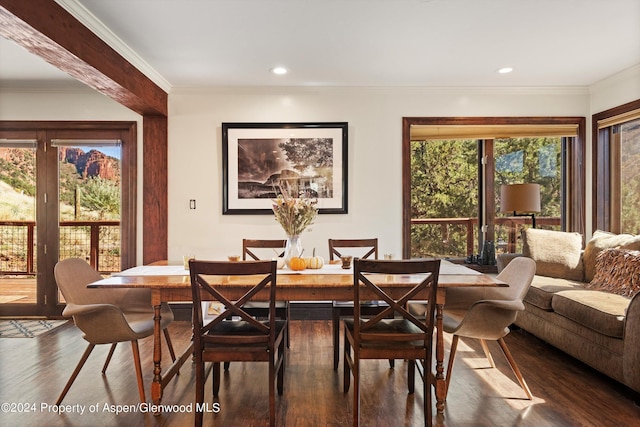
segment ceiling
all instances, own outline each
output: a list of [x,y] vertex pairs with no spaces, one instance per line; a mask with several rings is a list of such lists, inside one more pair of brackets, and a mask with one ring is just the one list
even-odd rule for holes
[[[640,63],[640,0],[183,0],[56,0],[168,92],[174,87],[233,86],[416,86],[439,87],[527,87],[588,86]],[[10,41],[0,37],[0,86],[72,85],[80,83]],[[291,71],[279,77],[269,72],[273,66],[285,66]],[[507,66],[515,68],[511,74],[499,74],[496,70]]]

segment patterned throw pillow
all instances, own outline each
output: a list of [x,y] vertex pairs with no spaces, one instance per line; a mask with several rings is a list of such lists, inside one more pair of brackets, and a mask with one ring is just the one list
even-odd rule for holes
[[585,281],[590,282],[594,277],[596,269],[595,265],[598,254],[602,251],[609,248],[614,248],[634,250],[640,250],[640,235],[622,234],[616,234],[600,230],[596,230],[593,234],[591,239],[587,243],[584,252],[584,259]]
[[601,251],[596,258],[596,271],[594,276],[588,287],[594,289],[625,296],[630,298],[640,291],[640,251],[627,250],[612,248]]

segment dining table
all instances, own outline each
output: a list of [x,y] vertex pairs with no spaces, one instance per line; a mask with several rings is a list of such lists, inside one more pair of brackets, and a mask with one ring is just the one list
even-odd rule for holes
[[[170,265],[166,261],[131,268],[113,274],[109,277],[89,284],[88,288],[114,289],[131,288],[147,288],[151,290],[151,301],[154,308],[154,325],[153,380],[151,388],[152,401],[159,408],[164,388],[194,351],[192,342],[163,373],[162,368],[161,331],[161,303],[192,301],[192,295],[189,271],[182,265]],[[343,269],[341,265],[325,264],[322,268],[293,271],[286,268],[278,270],[276,279],[277,299],[285,301],[353,301],[354,296],[353,285],[354,281],[353,268]],[[442,326],[443,314],[447,288],[456,287],[492,287],[509,285],[494,276],[482,273],[462,265],[442,260],[439,275],[436,303],[436,322],[435,370],[425,368],[424,375],[432,375],[435,392],[437,413],[444,413],[446,391],[444,369],[444,335]],[[371,280],[383,289],[393,298],[400,298],[412,289],[422,278],[409,275],[372,275]],[[240,298],[256,283],[245,276],[220,276],[210,283],[215,287],[225,290],[225,295],[229,298]],[[261,294],[257,294],[257,299],[268,300],[267,289]],[[371,294],[371,300],[378,299],[377,295]]]

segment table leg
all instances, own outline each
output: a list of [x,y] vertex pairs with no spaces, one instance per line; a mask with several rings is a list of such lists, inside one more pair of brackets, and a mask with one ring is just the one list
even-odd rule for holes
[[443,414],[444,410],[446,394],[446,386],[444,374],[444,343],[443,320],[443,310],[444,304],[436,304],[436,362],[435,385],[436,404],[437,414]]
[[153,356],[154,366],[154,374],[151,389],[152,400],[154,404],[159,405],[162,397],[162,382],[161,359],[161,303],[154,304],[154,352]]

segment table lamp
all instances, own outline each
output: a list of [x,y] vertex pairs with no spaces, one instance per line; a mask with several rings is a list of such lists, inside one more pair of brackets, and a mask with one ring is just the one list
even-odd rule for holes
[[[513,212],[513,216],[532,216],[532,227],[536,228],[535,216],[534,212],[540,212],[540,184],[528,183],[526,184],[503,184],[501,187],[501,195],[500,200],[501,208],[501,212]],[[518,212],[531,212],[529,213],[516,213]]]

